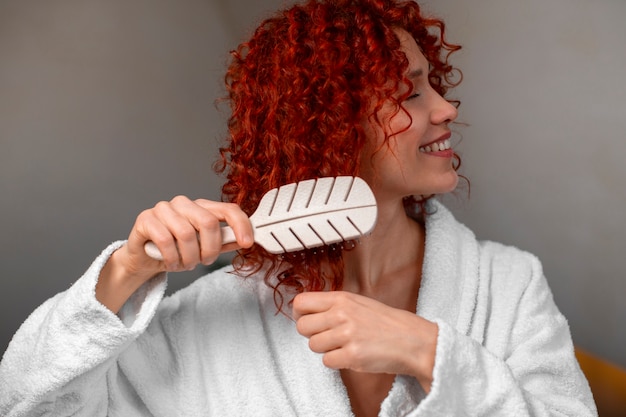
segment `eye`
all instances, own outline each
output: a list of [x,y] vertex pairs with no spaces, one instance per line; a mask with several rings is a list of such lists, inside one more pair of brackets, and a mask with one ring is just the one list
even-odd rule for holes
[[420,93],[416,92],[414,93],[413,93],[405,99],[408,100],[406,101],[414,99],[418,97],[420,97]]

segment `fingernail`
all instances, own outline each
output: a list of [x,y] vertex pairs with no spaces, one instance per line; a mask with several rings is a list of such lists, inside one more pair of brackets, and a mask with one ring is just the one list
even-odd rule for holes
[[215,260],[218,258],[214,256],[210,256],[212,257],[207,257],[203,259],[202,263],[205,265],[210,265],[215,262]]

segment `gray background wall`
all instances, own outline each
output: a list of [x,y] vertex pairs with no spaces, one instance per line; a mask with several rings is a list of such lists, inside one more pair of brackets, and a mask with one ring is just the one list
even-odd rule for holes
[[[36,1],[0,0],[0,352],[4,350],[16,328],[38,304],[71,284],[109,241],[125,238],[138,212],[178,193],[196,197],[218,198],[220,180],[210,171],[226,116],[212,104],[221,93],[221,82],[228,50],[234,48],[266,13],[284,1],[215,0],[68,0]],[[626,169],[621,162],[626,152],[626,87],[621,76],[626,66],[626,2],[619,0],[476,0],[472,1],[428,0],[425,7],[447,19],[450,39],[465,46],[453,61],[464,70],[464,81],[455,94],[463,101],[459,118],[470,126],[460,128],[464,173],[471,178],[471,197],[447,198],[455,213],[481,237],[513,244],[539,255],[559,306],[569,319],[576,344],[626,366],[625,304],[626,284],[623,261],[626,219],[622,209],[626,202]],[[185,285],[204,271],[199,270],[172,278],[172,289]]]

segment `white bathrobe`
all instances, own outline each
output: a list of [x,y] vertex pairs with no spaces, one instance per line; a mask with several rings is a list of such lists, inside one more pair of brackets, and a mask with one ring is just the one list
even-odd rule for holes
[[[0,415],[6,417],[29,416],[221,416],[351,416],[350,402],[338,371],[323,367],[321,356],[309,350],[307,339],[297,333],[293,320],[276,312],[272,292],[258,279],[244,280],[227,273],[227,268],[208,275],[163,300],[166,278],[163,274],[146,283],[124,306],[118,317],[99,303],[94,295],[99,272],[111,253],[124,242],[117,242],[108,247],[77,282],[39,307],[17,331],[0,365]],[[480,242],[438,202],[431,205],[437,211],[426,220],[426,250],[417,313],[439,326],[432,390],[427,396],[413,377],[398,376],[381,409],[380,416],[591,416],[597,414],[588,385],[576,362],[568,324],[556,307],[538,260],[528,253],[492,242]]]

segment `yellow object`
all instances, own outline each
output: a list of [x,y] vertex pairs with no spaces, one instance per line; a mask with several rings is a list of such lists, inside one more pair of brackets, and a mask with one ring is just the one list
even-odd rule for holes
[[626,369],[620,367],[588,352],[578,347],[575,352],[581,368],[588,380],[598,409],[599,417],[622,417],[626,416]]

